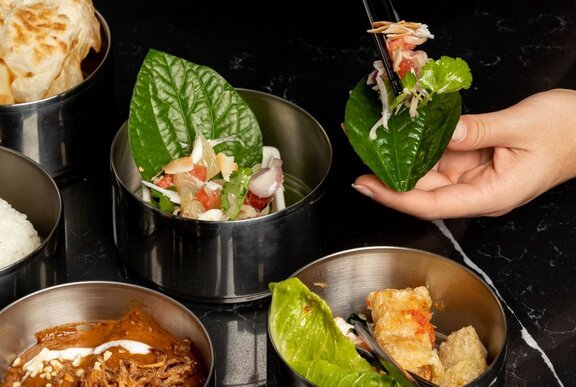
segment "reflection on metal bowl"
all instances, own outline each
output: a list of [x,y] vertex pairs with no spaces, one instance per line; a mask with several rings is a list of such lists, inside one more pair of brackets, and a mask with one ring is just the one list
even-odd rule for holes
[[214,354],[211,340],[205,328],[195,314],[178,302],[158,292],[139,286],[125,283],[102,281],[84,281],[54,286],[36,292],[14,302],[0,311],[0,381],[4,376],[7,370],[16,357],[36,342],[35,333],[53,327],[69,323],[84,322],[121,318],[132,307],[137,306],[152,317],[165,329],[178,339],[189,337],[199,351],[208,372],[206,386],[214,386]]
[[48,172],[41,166],[33,160],[11,149],[0,147],[0,182],[0,197],[11,205],[15,210],[26,215],[42,239],[41,245],[33,252],[12,264],[0,269],[0,308],[20,297],[37,290],[57,283],[65,277],[65,262],[55,254],[63,247],[64,229],[63,202],[58,187]]
[[255,114],[262,130],[264,144],[278,148],[282,156],[285,181],[286,209],[254,219],[231,221],[200,221],[181,218],[164,213],[146,204],[136,193],[141,187],[141,178],[131,155],[126,125],[121,128],[113,141],[111,152],[111,166],[113,174],[113,193],[114,237],[119,257],[134,271],[163,290],[174,295],[201,302],[241,302],[269,296],[268,283],[283,278],[321,254],[319,231],[316,216],[317,202],[323,194],[323,185],[332,161],[332,150],[328,137],[317,121],[306,112],[292,103],[267,93],[247,90],[238,90]]
[[[507,326],[506,317],[499,299],[483,280],[467,268],[447,258],[425,251],[400,247],[364,247],[335,253],[313,262],[296,271],[292,276],[298,278],[307,286],[327,302],[335,316],[346,318],[352,313],[364,311],[366,297],[372,291],[387,288],[394,288],[398,289],[426,285],[433,301],[432,322],[440,333],[445,335],[471,324],[488,351],[488,369],[467,386],[504,386],[507,340]],[[313,385],[298,374],[282,359],[277,350],[279,343],[272,342],[269,333],[268,370],[269,380],[283,382],[277,385],[306,386]],[[435,307],[438,302],[443,305],[442,310]],[[328,285],[320,287],[318,283]]]
[[98,53],[91,51],[81,64],[86,78],[79,84],[60,94],[37,101],[5,105],[0,105],[0,145],[17,150],[41,164],[54,177],[64,174],[77,167],[81,160],[93,152],[98,157],[98,152],[107,153],[111,133],[108,129],[115,119],[113,93],[112,70],[110,58],[111,40],[110,30],[106,21],[98,11],[95,11],[101,26],[102,46]]

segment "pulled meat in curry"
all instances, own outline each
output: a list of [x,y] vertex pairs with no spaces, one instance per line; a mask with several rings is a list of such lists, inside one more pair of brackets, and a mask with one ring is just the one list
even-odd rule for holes
[[178,339],[164,329],[150,316],[137,307],[118,320],[105,320],[61,325],[36,333],[37,343],[18,357],[13,363],[0,387],[47,386],[92,386],[96,387],[121,386],[203,386],[206,380],[206,370],[198,351],[193,342],[189,338]]

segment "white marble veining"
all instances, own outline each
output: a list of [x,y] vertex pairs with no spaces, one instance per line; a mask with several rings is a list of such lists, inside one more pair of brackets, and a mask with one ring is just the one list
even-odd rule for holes
[[[502,296],[489,276],[473,261],[468,257],[445,224],[442,220],[435,220],[434,223],[446,238],[448,238],[454,246],[455,250],[461,255],[466,265],[479,274],[494,291],[495,293],[500,299],[502,303],[510,313],[514,317],[521,328],[521,334],[522,338],[527,345],[539,352],[544,362],[553,374],[559,386],[564,386],[564,384],[560,379],[550,359],[526,328],[518,317],[516,313]],[[532,318],[535,316],[528,316]]]

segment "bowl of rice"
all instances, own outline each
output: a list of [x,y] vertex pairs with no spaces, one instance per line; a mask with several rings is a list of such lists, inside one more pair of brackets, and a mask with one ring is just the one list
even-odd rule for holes
[[64,233],[63,203],[58,187],[46,169],[30,158],[14,150],[0,146],[0,179],[3,183],[0,187],[0,307],[26,294],[56,283],[59,276],[64,275],[63,260],[58,258]]

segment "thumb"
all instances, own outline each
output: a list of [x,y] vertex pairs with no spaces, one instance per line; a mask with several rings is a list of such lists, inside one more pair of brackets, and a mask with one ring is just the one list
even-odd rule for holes
[[517,136],[515,123],[518,119],[512,110],[508,109],[497,112],[473,115],[462,115],[456,127],[453,135],[448,147],[453,150],[474,150],[491,147],[507,147],[513,144]]

